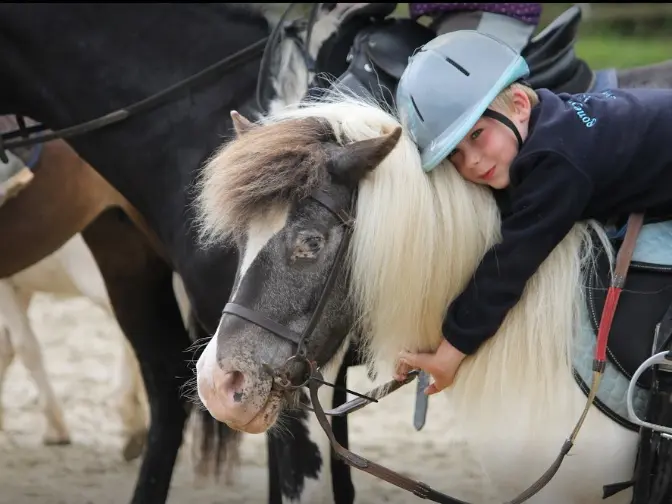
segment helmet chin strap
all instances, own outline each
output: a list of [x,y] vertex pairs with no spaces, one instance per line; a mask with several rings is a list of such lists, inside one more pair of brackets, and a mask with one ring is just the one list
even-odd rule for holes
[[496,120],[508,127],[514,134],[518,142],[519,151],[522,147],[523,143],[522,138],[517,128],[514,124],[509,118],[504,115],[500,113],[490,109],[486,109],[482,115]]

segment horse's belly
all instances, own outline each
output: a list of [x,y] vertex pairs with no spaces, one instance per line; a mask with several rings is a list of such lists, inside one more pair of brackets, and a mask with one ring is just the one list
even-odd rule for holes
[[94,258],[80,234],[76,234],[60,248],[50,255],[13,276],[10,280],[18,290],[28,294],[39,292],[45,292],[60,297],[86,297],[103,308],[107,309],[109,305],[107,290],[100,272]]
[[68,273],[53,255],[47,257],[13,276],[10,281],[16,289],[28,295],[37,292],[45,292],[59,296],[72,297],[81,295],[77,287]]
[[[531,504],[591,504],[606,503],[613,504],[630,503],[631,490],[623,491],[606,500],[602,499],[603,486],[632,479],[639,435],[621,427],[596,409],[592,408],[572,448],[554,477],[543,489],[527,502]],[[578,413],[570,423],[550,416],[544,421],[539,421],[535,431],[521,424],[493,425],[492,429],[477,438],[469,440],[493,486],[502,502],[514,498],[539,478],[552,464],[579,417]],[[580,412],[587,398],[576,387],[575,410]]]

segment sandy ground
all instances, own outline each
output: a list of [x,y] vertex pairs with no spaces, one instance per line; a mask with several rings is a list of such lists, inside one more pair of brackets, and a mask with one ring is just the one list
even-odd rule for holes
[[[115,382],[115,364],[121,352],[119,327],[104,312],[85,298],[59,299],[39,293],[33,300],[29,314],[42,347],[49,375],[64,409],[74,444],[63,447],[45,447],[41,443],[45,420],[38,408],[36,390],[21,363],[15,361],[8,372],[2,398],[5,420],[4,431],[0,431],[0,504],[123,504],[129,502],[140,462],[125,463],[121,456],[120,423],[110,404]],[[446,485],[441,472],[443,457],[449,447],[446,431],[447,418],[437,402],[423,431],[417,434],[412,425],[414,383],[379,403],[353,414],[350,419],[352,449],[365,456],[408,474],[440,489]],[[267,497],[265,444],[263,436],[248,436],[244,439],[241,451],[242,464],[231,487],[209,482],[196,484],[192,475],[188,446],[183,447],[173,479],[169,503],[211,504],[220,503],[265,502]],[[365,473],[353,471],[358,503],[407,503],[421,500]],[[360,390],[366,389],[363,368],[353,372],[348,385]]]

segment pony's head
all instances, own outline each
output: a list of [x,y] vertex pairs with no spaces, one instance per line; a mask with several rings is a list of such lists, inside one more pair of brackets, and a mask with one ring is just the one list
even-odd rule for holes
[[[283,407],[296,401],[296,395],[274,386],[274,371],[283,369],[288,380],[299,384],[308,369],[299,362],[285,367],[287,359],[296,353],[298,340],[315,314],[319,313],[304,340],[306,357],[320,365],[328,363],[342,345],[353,322],[353,311],[347,298],[348,259],[347,228],[356,190],[364,178],[386,162],[400,141],[401,127],[380,110],[381,121],[368,121],[356,118],[368,109],[352,101],[291,110],[266,119],[263,124],[254,124],[233,112],[236,138],[221,148],[205,166],[199,185],[200,232],[206,244],[225,240],[236,244],[240,258],[232,294],[216,332],[197,363],[198,391],[202,402],[217,419],[245,432],[261,432],[272,426]],[[331,271],[334,279],[322,297]]]

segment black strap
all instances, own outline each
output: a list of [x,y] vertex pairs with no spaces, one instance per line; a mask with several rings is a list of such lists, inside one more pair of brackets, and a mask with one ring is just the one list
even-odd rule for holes
[[511,129],[515,136],[518,142],[518,149],[522,148],[523,142],[520,134],[517,128],[509,118],[502,114],[491,109],[486,109],[482,115],[496,120],[500,122]]
[[285,339],[298,345],[302,339],[301,335],[267,317],[259,312],[247,308],[241,305],[229,302],[224,306],[223,313],[233,314],[273,333]]
[[344,210],[330,195],[323,191],[318,190],[311,193],[311,198],[318,202],[328,210],[339,220],[345,224],[349,224],[344,213]]

